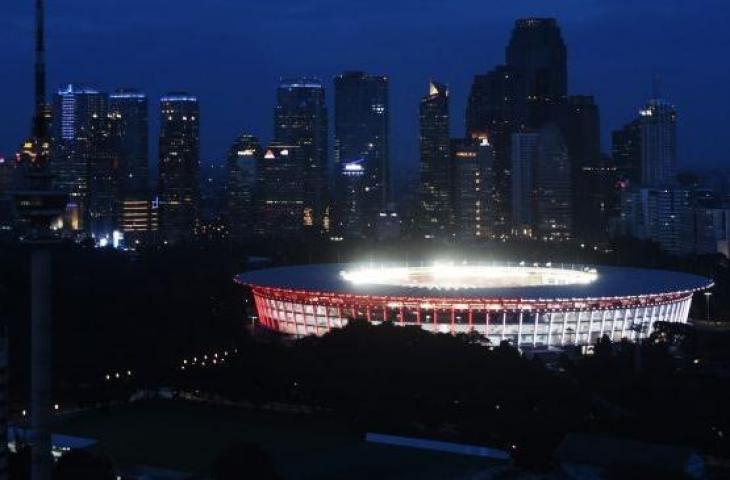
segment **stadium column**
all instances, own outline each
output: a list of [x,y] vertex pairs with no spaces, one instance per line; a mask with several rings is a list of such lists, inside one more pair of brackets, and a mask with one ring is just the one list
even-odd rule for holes
[[468,320],[469,330],[470,332],[473,328],[473,310],[471,306],[472,305],[469,305],[468,310]]
[[599,338],[602,338],[604,333],[606,316],[608,311],[604,309],[602,313],[601,320],[601,324],[600,329]]
[[534,312],[533,334],[533,339],[532,344],[533,348],[536,347],[537,334],[538,326],[538,320],[540,315],[540,311],[536,311],[538,312]]
[[504,341],[505,337],[506,321],[506,311],[503,311],[502,318],[502,324],[501,341]]
[[451,307],[450,327],[450,333],[453,334],[455,333],[455,309],[453,305]]
[[581,317],[584,311],[580,310],[578,312],[576,323],[575,334],[573,340],[573,344],[577,344],[579,340],[580,333],[580,329]]
[[549,313],[548,330],[547,341],[547,345],[549,346],[551,345],[552,335],[552,329],[554,317],[554,313],[552,311]]
[[405,309],[403,305],[401,305],[400,308],[400,325],[403,326],[404,326],[405,322]]
[[332,328],[332,324],[330,321],[330,307],[328,302],[324,306],[324,318],[327,323],[327,330],[328,332],[333,329]]

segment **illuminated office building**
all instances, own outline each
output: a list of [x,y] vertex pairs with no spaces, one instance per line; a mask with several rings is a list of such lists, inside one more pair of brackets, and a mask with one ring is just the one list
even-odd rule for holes
[[159,152],[159,180],[160,228],[163,241],[169,243],[180,243],[189,241],[194,234],[198,212],[199,194],[199,106],[197,97],[183,93],[174,93],[161,97]]
[[242,242],[249,239],[253,236],[257,214],[256,209],[256,198],[258,185],[257,181],[259,176],[258,169],[262,160],[263,152],[258,140],[254,135],[242,134],[234,142],[228,153],[227,164],[227,213],[230,236],[235,242]]
[[319,79],[303,77],[299,78],[282,80],[277,90],[277,102],[274,112],[274,137],[277,142],[283,145],[297,146],[303,167],[299,181],[303,184],[304,198],[304,213],[302,220],[306,231],[316,233],[322,230],[327,201],[327,187],[328,129],[324,87]]

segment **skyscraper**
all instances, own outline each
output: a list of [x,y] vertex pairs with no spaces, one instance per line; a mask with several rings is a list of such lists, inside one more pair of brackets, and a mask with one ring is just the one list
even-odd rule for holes
[[646,186],[666,186],[675,183],[677,171],[676,145],[676,111],[672,105],[661,99],[652,99],[639,113],[639,123],[641,151],[641,172],[642,184]]
[[[345,175],[347,179],[352,180],[354,171],[343,169],[345,164],[358,164],[362,170],[361,192],[356,194],[361,198],[356,213],[351,210],[352,205],[343,209],[338,207],[340,215],[357,215],[365,224],[359,229],[369,229],[375,221],[375,217],[388,201],[390,175],[389,170],[389,116],[388,78],[384,76],[375,76],[351,70],[335,77],[335,171]],[[352,219],[342,218],[341,222],[353,225]],[[343,178],[336,175],[336,182]],[[338,203],[343,202],[342,198],[337,198]],[[338,189],[343,192],[349,189]]]
[[227,212],[230,234],[232,239],[237,242],[242,242],[253,237],[256,218],[256,207],[255,203],[257,191],[258,170],[263,154],[259,141],[254,135],[243,134],[237,137],[229,151],[227,161]]
[[335,190],[337,201],[336,224],[336,233],[347,238],[360,238],[366,236],[366,229],[376,221],[368,216],[373,212],[364,206],[371,198],[367,196],[365,183],[369,180],[366,172],[365,161],[361,159],[335,165],[337,169],[336,175]]
[[306,229],[315,232],[321,231],[327,199],[326,186],[328,145],[327,114],[324,88],[319,78],[302,78],[282,80],[277,90],[277,103],[274,113],[274,135],[277,142],[291,146],[298,146],[303,164],[301,182],[303,183],[304,201],[303,215],[300,221]]
[[641,185],[641,155],[642,150],[641,145],[641,132],[639,119],[635,119],[630,122],[621,128],[612,132],[612,157],[617,169],[617,173],[620,180],[627,183],[630,187]]
[[512,184],[511,191],[511,204],[512,212],[511,217],[513,234],[520,236],[531,237],[535,233],[534,188],[534,172],[538,154],[538,146],[540,139],[539,133],[531,132],[521,132],[512,134],[512,145],[510,150],[512,158],[511,167],[511,180]]
[[431,80],[428,94],[421,99],[420,106],[420,155],[421,159],[420,168],[420,222],[421,231],[426,238],[443,237],[451,234],[451,229],[453,216],[451,200],[449,116],[448,90],[446,85]]
[[466,240],[478,240],[493,237],[495,191],[493,165],[494,157],[493,150],[486,139],[467,139],[451,139],[452,187],[452,202],[454,213],[454,226],[457,237]]
[[148,136],[149,129],[148,106],[148,100],[145,94],[136,90],[121,89],[109,95],[109,114],[112,139],[118,154],[119,191],[122,198],[147,198],[149,194],[149,171]]
[[644,187],[625,192],[622,199],[622,208],[621,219],[628,234],[636,238],[652,240],[658,244],[663,249],[674,254],[685,254],[690,252],[693,229],[691,201],[691,192],[685,189],[677,188],[667,188]]
[[526,100],[528,107],[528,121],[532,127],[539,127],[549,119],[549,106],[563,101],[567,95],[568,74],[567,69],[567,50],[555,18],[526,18],[517,20],[513,29],[510,41],[506,49],[506,65],[520,71],[525,76]]
[[258,173],[260,190],[257,195],[258,213],[256,232],[257,236],[270,239],[294,239],[300,237],[304,227],[302,220],[305,207],[305,192],[302,180],[304,171],[307,165],[303,159],[305,154],[299,146],[274,143],[266,148],[259,163]]
[[103,175],[95,169],[97,163],[102,163],[106,157],[107,139],[103,136],[109,133],[105,129],[108,108],[106,95],[95,89],[79,85],[69,84],[58,90],[54,100],[54,117],[57,119],[53,126],[53,159],[51,166],[56,188],[69,194],[69,202],[67,223],[69,228],[75,231],[84,230],[89,232],[91,212],[89,200],[90,176],[93,170],[95,175]]
[[116,202],[117,227],[124,235],[125,244],[132,245],[152,240],[152,234],[158,229],[157,208],[152,201],[149,182],[149,127],[148,98],[143,92],[130,89],[121,89],[109,95],[109,116],[111,139],[118,161],[117,175]]
[[571,164],[570,155],[561,130],[555,124],[547,124],[540,131],[540,142],[538,148],[537,164],[534,171],[534,186],[536,222],[537,230],[540,237],[552,240],[563,240],[573,237],[573,218]]
[[199,106],[197,97],[184,93],[172,93],[161,98],[159,152],[159,179],[160,225],[163,240],[169,243],[187,242],[194,233],[198,211],[199,193],[198,179],[200,166],[199,155]]
[[487,138],[494,151],[494,170],[495,193],[493,200],[494,223],[493,228],[495,234],[505,234],[508,230],[510,219],[511,182],[510,177],[512,134],[524,129],[526,118],[526,87],[524,74],[518,69],[501,65],[484,75],[475,75],[467,103],[466,118],[467,136],[473,138]]
[[574,95],[567,97],[565,101],[552,107],[553,111],[550,116],[554,119],[561,132],[570,157],[571,192],[572,196],[574,235],[584,241],[594,241],[605,240],[606,230],[605,217],[600,211],[605,203],[603,182],[605,178],[600,151],[600,120],[598,107],[591,96]]
[[535,132],[513,134],[512,156],[513,160],[512,194],[513,214],[513,228],[516,234],[551,240],[563,240],[572,237],[572,205],[570,156],[559,128],[552,123]]

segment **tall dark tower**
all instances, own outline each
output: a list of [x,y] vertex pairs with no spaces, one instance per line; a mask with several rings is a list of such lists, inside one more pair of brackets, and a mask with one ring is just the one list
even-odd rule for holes
[[48,189],[50,185],[50,177],[48,173],[48,167],[50,160],[50,131],[51,111],[46,99],[45,43],[45,25],[44,0],[36,0],[35,53],[35,99],[31,135],[21,146],[17,156],[18,160],[18,166],[14,183],[17,189]]
[[422,232],[426,238],[445,237],[450,234],[450,228],[452,223],[450,161],[449,111],[448,90],[445,85],[431,80],[428,94],[421,99],[420,108],[420,151],[421,155],[420,174],[420,220]]
[[[544,122],[545,108],[563,101],[567,95],[568,74],[567,69],[567,50],[555,18],[527,18],[516,20],[510,41],[506,49],[506,62],[508,66],[521,70],[526,77],[527,99],[533,123]],[[541,125],[532,125],[536,127]]]
[[[52,398],[51,383],[51,244],[53,240],[50,229],[51,223],[56,223],[63,212],[67,201],[66,193],[50,191],[51,177],[48,167],[50,162],[50,142],[49,133],[50,113],[45,94],[45,70],[44,5],[43,0],[36,0],[35,106],[31,136],[21,147],[18,158],[16,190],[13,194],[17,214],[24,227],[24,242],[32,245],[31,264],[31,404],[30,412],[31,428],[31,480],[50,480],[52,466],[50,424]],[[4,455],[5,440],[3,439],[0,455]],[[0,428],[5,433],[6,425],[0,423]]]
[[[357,71],[348,71],[334,78],[335,94],[335,178],[334,186],[337,193],[338,221],[344,225],[352,226],[363,234],[372,231],[377,216],[386,206],[388,199],[389,177],[389,112],[388,97],[389,81],[387,77],[379,75],[371,75]],[[338,195],[343,194],[351,200],[358,198],[355,203],[346,200]]]
[[35,58],[35,110],[33,122],[33,137],[37,139],[48,139],[49,127],[50,120],[49,107],[46,101],[46,79],[45,56],[45,21],[44,0],[36,0]]
[[276,92],[277,102],[274,112],[274,135],[276,142],[286,145],[300,147],[301,159],[304,163],[301,180],[304,190],[304,206],[301,222],[307,232],[317,232],[324,228],[327,162],[328,150],[327,139],[328,125],[324,86],[320,80],[315,78],[302,77],[282,80]]
[[199,205],[199,106],[197,97],[183,93],[174,93],[162,97],[160,101],[159,176],[160,224],[164,241],[173,244],[189,241],[195,230]]

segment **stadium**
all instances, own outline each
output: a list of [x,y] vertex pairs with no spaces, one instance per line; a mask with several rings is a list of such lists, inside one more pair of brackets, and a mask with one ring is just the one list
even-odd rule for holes
[[494,346],[505,340],[518,347],[536,349],[590,344],[605,335],[614,340],[644,338],[650,334],[656,321],[686,323],[694,293],[710,288],[714,283],[708,278],[679,272],[608,266],[592,267],[546,264],[486,264],[472,265],[436,264],[424,266],[341,264],[325,264],[272,268],[247,272],[237,275],[235,281],[250,288],[260,324],[271,330],[298,337],[323,334],[334,328],[342,327],[350,319],[358,318],[376,324],[386,321],[403,326],[414,325],[429,331],[454,334],[475,331],[485,336]]

